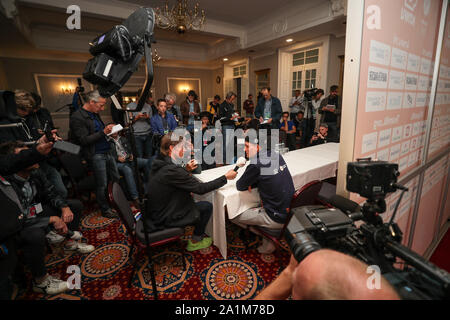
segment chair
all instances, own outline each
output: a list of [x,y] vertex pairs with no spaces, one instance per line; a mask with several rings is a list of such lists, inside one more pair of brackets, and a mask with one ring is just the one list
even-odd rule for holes
[[288,214],[288,217],[281,230],[274,229],[270,229],[257,226],[252,226],[253,230],[254,229],[263,236],[267,238],[282,248],[281,241],[284,237],[285,231],[292,217],[292,209],[303,206],[309,205],[313,205],[317,203],[317,197],[321,189],[322,185],[322,181],[316,180],[308,183],[294,193],[290,206]]
[[[143,249],[147,249],[153,292],[156,301],[158,298],[157,288],[155,278],[154,263],[152,257],[151,249],[157,247],[179,240],[181,241],[181,238],[184,234],[184,228],[171,228],[149,233],[148,234],[148,246],[144,231],[143,218],[142,218],[136,222],[133,213],[122,189],[118,183],[114,182],[108,186],[108,194],[111,202],[117,210],[121,219],[127,230],[128,235],[131,239],[131,249],[128,257],[133,261],[133,270],[129,278],[128,287],[130,287],[134,275],[137,268],[137,263],[142,257]],[[184,270],[186,270],[186,265],[184,247],[183,245],[182,260]],[[133,260],[133,255],[135,246],[137,246],[137,257]]]
[[61,155],[60,154],[59,159],[63,168],[66,172],[71,182],[75,196],[80,199],[82,192],[89,192],[89,201],[91,198],[91,191],[95,191],[95,178],[93,175],[89,175],[81,160],[81,158],[77,155],[72,154],[68,153],[65,153]]

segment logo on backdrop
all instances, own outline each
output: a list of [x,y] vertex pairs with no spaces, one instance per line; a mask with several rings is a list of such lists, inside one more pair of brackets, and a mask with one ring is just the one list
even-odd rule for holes
[[67,28],[70,30],[75,30],[73,29],[80,30],[81,28],[81,10],[79,6],[77,5],[70,5],[67,9],[66,13],[71,15],[67,18],[66,23]]

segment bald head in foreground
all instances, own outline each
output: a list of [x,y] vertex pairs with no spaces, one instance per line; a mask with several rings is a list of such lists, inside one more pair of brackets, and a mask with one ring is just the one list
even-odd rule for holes
[[274,281],[255,298],[257,300],[280,300],[287,299],[291,294],[293,299],[298,300],[398,300],[399,296],[385,278],[381,277],[381,284],[379,289],[369,289],[367,285],[367,280],[372,274],[367,273],[367,265],[357,259],[339,252],[330,250],[319,250],[308,255],[299,265],[292,255],[290,263]]

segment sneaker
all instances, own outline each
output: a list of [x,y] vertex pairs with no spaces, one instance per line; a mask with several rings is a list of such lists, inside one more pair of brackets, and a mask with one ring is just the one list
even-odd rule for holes
[[68,240],[65,245],[64,248],[65,250],[70,251],[75,251],[75,250],[82,254],[90,253],[91,252],[95,250],[95,246],[84,243],[71,240]]
[[82,239],[83,237],[82,233],[78,231],[73,231],[73,235],[69,238],[76,241],[77,241]]
[[118,218],[118,216],[117,212],[111,209],[109,209],[103,213],[103,216],[107,218],[112,219]]
[[263,237],[262,241],[262,245],[257,248],[257,251],[262,254],[269,254],[275,251],[276,247],[273,243],[273,242]]
[[66,238],[58,234],[54,231],[49,231],[51,232],[47,233],[46,237],[51,244],[55,244],[63,242],[65,239]]
[[38,293],[42,293],[51,295],[58,294],[64,292],[69,289],[67,283],[67,281],[63,281],[53,277],[49,275],[41,284],[36,284],[38,283],[33,282],[33,291]]
[[206,237],[201,240],[201,241],[194,243],[190,240],[188,240],[187,251],[194,251],[202,249],[207,248],[212,245],[212,238],[208,237]]

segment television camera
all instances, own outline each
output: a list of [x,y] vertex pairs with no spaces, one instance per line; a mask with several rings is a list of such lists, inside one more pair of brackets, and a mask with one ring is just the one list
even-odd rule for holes
[[[396,183],[399,175],[398,165],[382,161],[372,161],[368,159],[362,159],[355,162],[349,162],[347,168],[347,190],[359,194],[368,199],[361,208],[358,204],[335,195],[330,203],[339,208],[330,208],[322,206],[306,206],[293,209],[292,218],[285,232],[285,237],[296,260],[300,262],[311,253],[322,248],[328,248],[348,254],[357,258],[369,265],[377,265],[387,280],[394,286],[401,297],[405,299],[448,299],[450,295],[450,275],[401,244],[402,240],[402,232],[394,220],[399,205],[403,195],[408,189]],[[386,224],[380,215],[386,211],[385,195],[402,189],[400,197],[397,202],[391,219]],[[360,226],[355,226],[357,221],[363,222]]]

